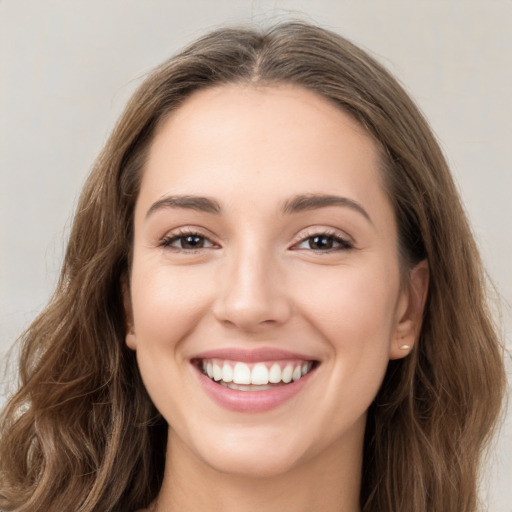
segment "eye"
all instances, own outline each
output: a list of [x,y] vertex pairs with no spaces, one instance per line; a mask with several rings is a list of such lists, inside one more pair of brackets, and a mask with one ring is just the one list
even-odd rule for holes
[[318,233],[307,237],[293,247],[293,249],[303,249],[312,250],[318,252],[327,252],[341,250],[347,250],[353,247],[349,241],[336,234],[326,233]]
[[214,247],[214,244],[206,237],[198,233],[191,233],[182,233],[165,237],[160,244],[161,247],[187,251],[193,251],[205,248]]

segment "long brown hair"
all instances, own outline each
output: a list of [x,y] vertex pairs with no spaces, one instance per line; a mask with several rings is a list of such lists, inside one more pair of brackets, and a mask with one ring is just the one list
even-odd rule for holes
[[474,512],[478,505],[476,492],[481,451],[498,417],[504,386],[504,372],[500,345],[486,304],[485,281],[480,259],[447,164],[424,118],[396,80],[365,52],[336,34],[305,23],[288,22],[262,32],[249,28],[224,28],[208,34],[156,69],[133,96],[97,161],[80,197],[58,287],[51,301],[22,337],[19,391],[12,397],[2,415],[0,450],[0,510],[42,512],[50,510],[99,511],[125,511],[147,506],[157,495],[163,476],[167,426],[152,404],[142,384],[133,353],[124,345],[125,327],[121,290],[129,270],[134,208],[146,156],[157,125],[196,90],[226,83],[293,84],[315,91],[352,115],[372,135],[381,152],[383,180],[397,219],[403,268],[427,258],[430,269],[429,295],[420,339],[409,358],[390,362],[381,390],[369,410],[364,452],[361,504],[363,512]]

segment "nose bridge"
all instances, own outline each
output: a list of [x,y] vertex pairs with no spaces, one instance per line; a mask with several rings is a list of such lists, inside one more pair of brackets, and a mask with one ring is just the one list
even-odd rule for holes
[[215,311],[217,318],[224,323],[246,330],[256,330],[269,325],[282,323],[287,319],[290,313],[290,305],[283,286],[284,277],[280,271],[279,264],[272,250],[261,242],[254,239],[245,241],[237,247],[233,247],[226,259],[220,291],[216,304]]

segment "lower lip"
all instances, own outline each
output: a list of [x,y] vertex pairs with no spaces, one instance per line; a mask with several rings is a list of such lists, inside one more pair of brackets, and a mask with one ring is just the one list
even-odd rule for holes
[[312,376],[315,372],[315,367],[307,374],[296,381],[291,383],[266,390],[258,391],[243,391],[231,389],[217,383],[204,374],[197,367],[195,369],[201,384],[211,399],[219,405],[232,411],[253,413],[267,411],[278,407],[288,401],[303,389],[311,379]]

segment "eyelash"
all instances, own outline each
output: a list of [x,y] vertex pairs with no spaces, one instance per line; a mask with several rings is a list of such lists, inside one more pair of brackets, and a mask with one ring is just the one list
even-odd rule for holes
[[[309,250],[318,253],[328,253],[353,249],[353,244],[345,238],[341,237],[338,233],[330,231],[320,231],[311,233],[304,237],[297,243],[292,246],[291,250]],[[180,230],[178,233],[167,236],[160,242],[159,246],[180,252],[194,253],[204,249],[215,247],[215,244],[202,234],[198,232],[190,230]],[[212,244],[207,247],[192,248],[174,247],[173,244],[188,237],[195,237]],[[339,244],[336,248],[330,247],[326,249],[314,249],[310,247],[308,249],[297,247],[309,240],[311,245],[311,240],[315,238],[323,238],[329,240],[327,242]]]
[[[325,230],[326,231],[313,232],[309,233],[293,246],[292,250],[309,250],[316,253],[323,254],[340,251],[344,251],[348,250],[353,249],[353,245],[350,241],[343,237],[338,234],[337,232]],[[340,244],[338,247],[332,247],[325,249],[314,249],[310,247],[308,249],[297,247],[300,245],[309,241],[310,245],[313,238],[322,238],[326,239],[332,243]]]
[[172,250],[190,253],[193,253],[205,248],[210,248],[208,247],[191,248],[189,249],[181,247],[173,247],[172,244],[180,240],[184,240],[189,237],[196,237],[209,242],[211,246],[215,246],[215,244],[202,234],[195,231],[189,230],[180,230],[179,232],[163,238],[159,245],[160,247],[167,248]]

